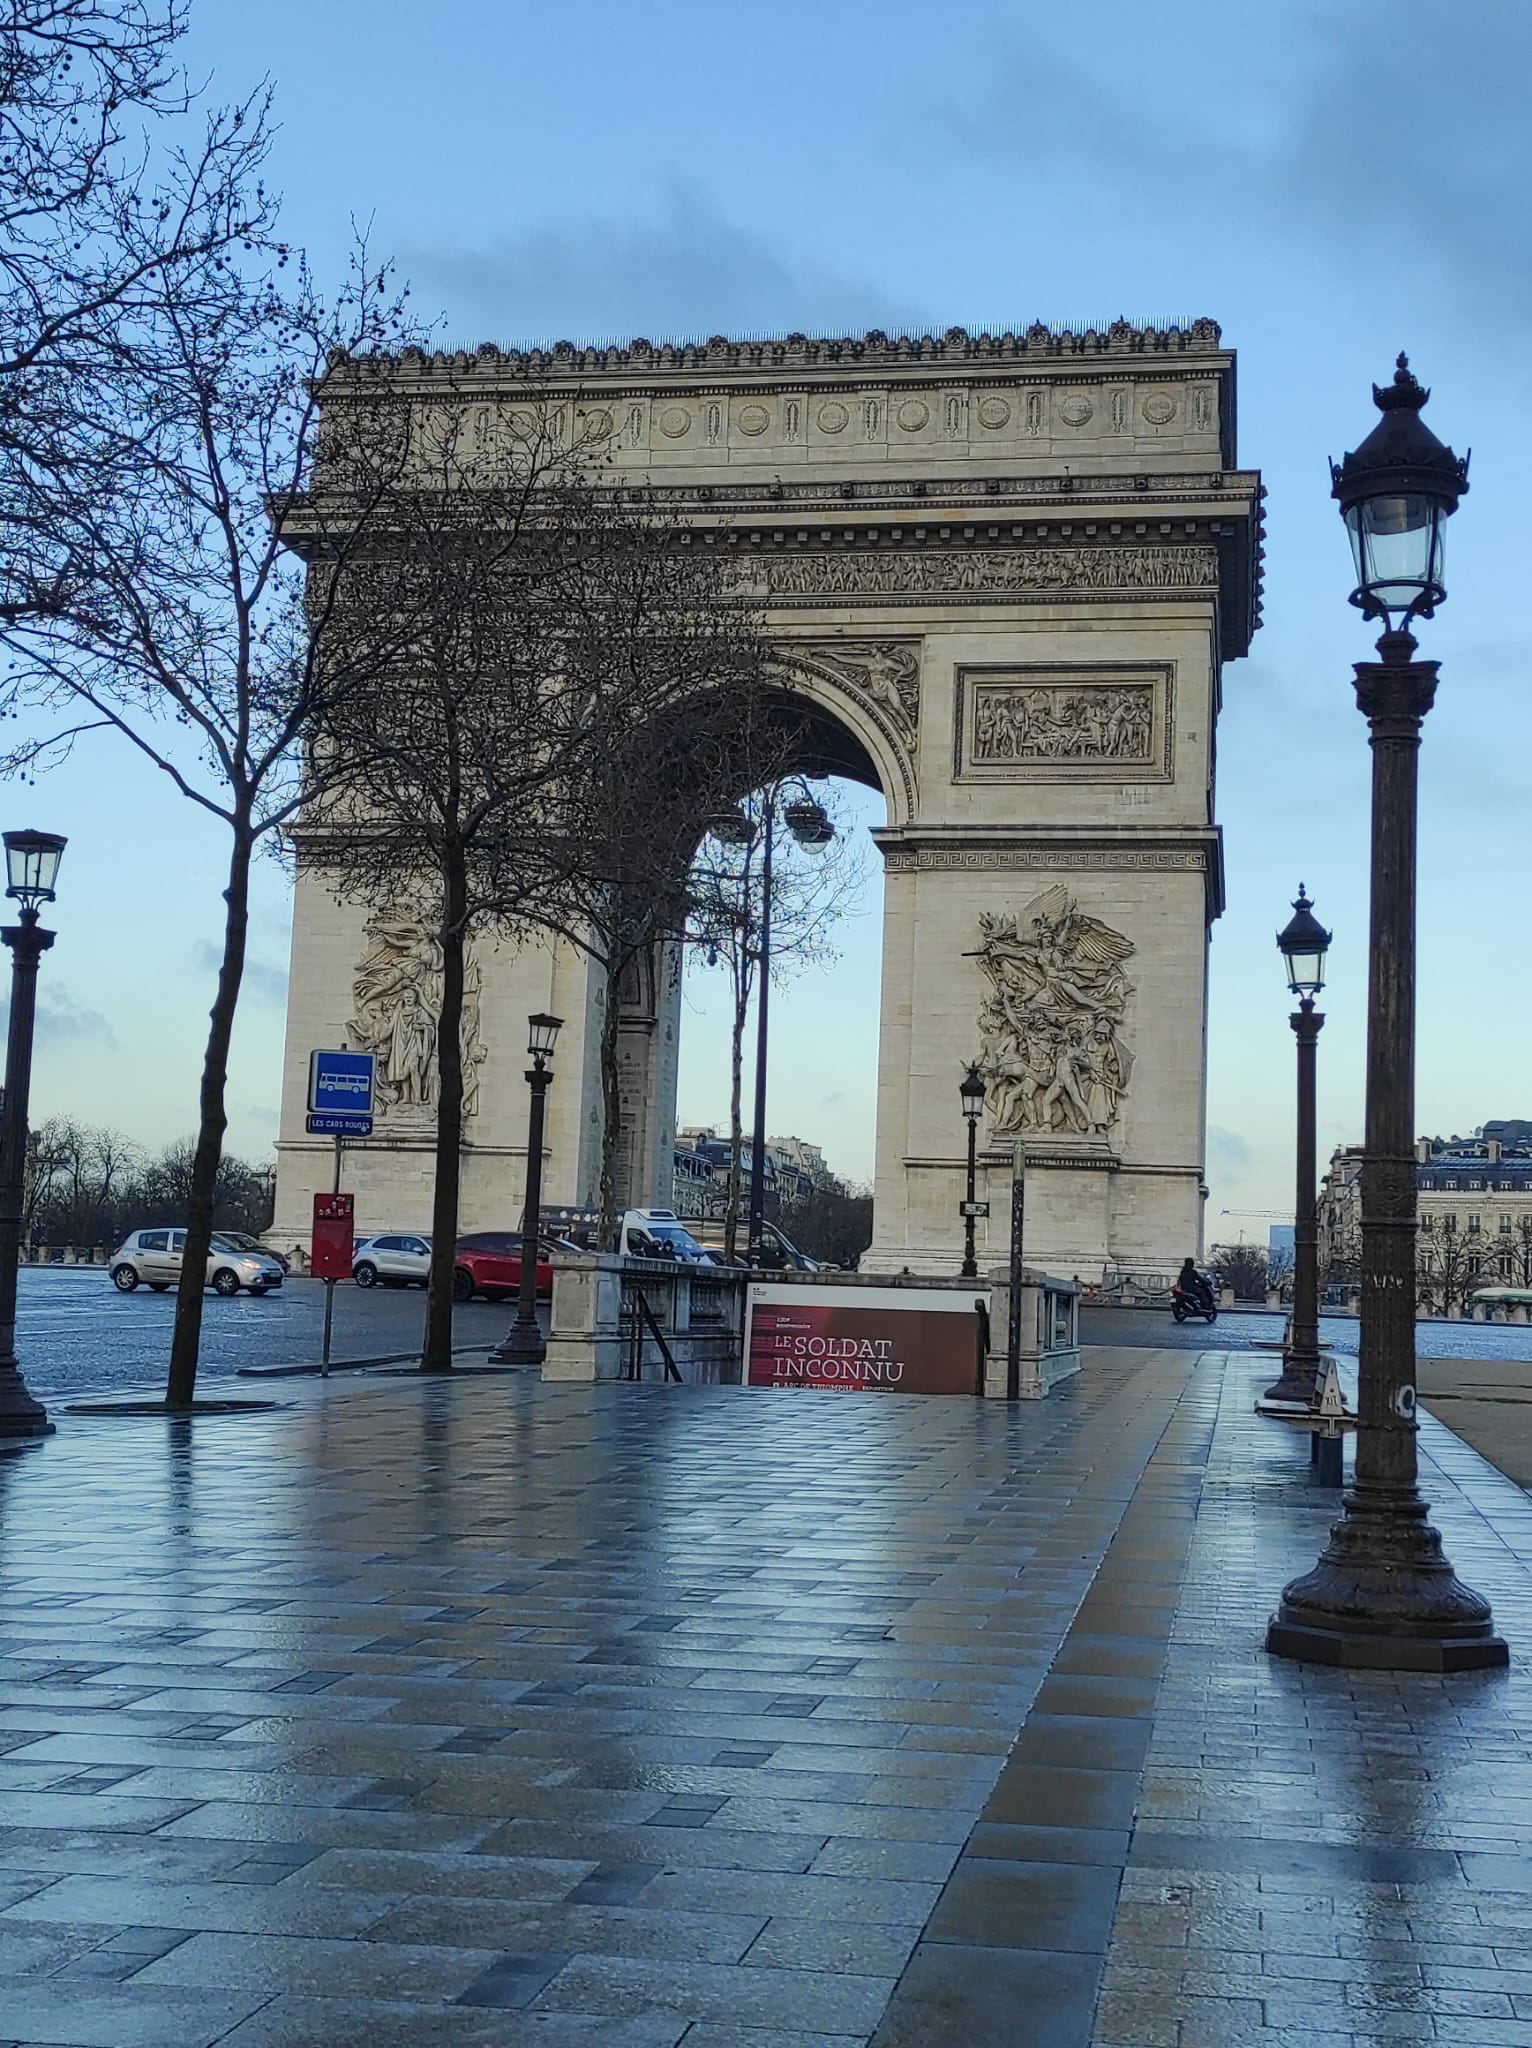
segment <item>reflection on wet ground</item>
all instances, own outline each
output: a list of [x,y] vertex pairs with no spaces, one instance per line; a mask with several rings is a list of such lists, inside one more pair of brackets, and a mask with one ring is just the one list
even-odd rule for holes
[[648,1386],[545,1387],[524,1377],[283,1383],[284,1409],[187,1423],[62,1418],[59,1435],[0,1460],[0,2027],[9,2041],[93,2048],[382,2048],[404,2043],[566,2048],[948,2048],[1021,2038],[1053,2048],[1361,2048],[1405,2040],[1504,2048],[1532,2035],[1532,1888],[1532,1502],[1428,1416],[1423,1481],[1455,1564],[1494,1599],[1512,1670],[1447,1679],[1311,1671],[1265,1659],[1263,1626],[1285,1579],[1313,1562],[1336,1506],[1311,1486],[1304,1437],[1251,1412],[1269,1361],[1246,1353],[1095,1349],[1079,1379],[1042,1404]]

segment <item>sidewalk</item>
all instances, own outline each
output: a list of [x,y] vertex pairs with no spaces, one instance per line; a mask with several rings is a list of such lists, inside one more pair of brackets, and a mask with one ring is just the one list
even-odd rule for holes
[[544,1387],[521,1378],[284,1382],[282,1409],[188,1424],[63,1417],[58,1436],[0,1461],[0,2040],[94,2048],[349,2048],[468,2043],[516,2048],[929,2048],[1011,2041],[1032,2048],[1361,2048],[1405,2041],[1532,2045],[1532,1721],[1521,1656],[1532,1648],[1532,1503],[1435,1422],[1424,1423],[1425,1486],[1458,1569],[1494,1598],[1511,1673],[1400,1681],[1268,1663],[1259,1643],[1281,1582],[1318,1554],[1334,1499],[1309,1491],[1306,1439],[1249,1413],[1260,1356],[1094,1350],[1076,1386],[1039,1405],[629,1386]]

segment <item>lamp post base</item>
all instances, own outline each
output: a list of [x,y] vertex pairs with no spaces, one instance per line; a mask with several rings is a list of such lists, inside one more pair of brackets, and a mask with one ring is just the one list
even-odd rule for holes
[[1503,1667],[1509,1663],[1508,1645],[1494,1630],[1489,1602],[1458,1579],[1427,1516],[1426,1503],[1413,1494],[1400,1498],[1357,1486],[1345,1499],[1345,1519],[1335,1525],[1329,1544],[1314,1569],[1287,1586],[1266,1634],[1267,1653],[1298,1661],[1356,1668],[1441,1672]]
[[526,1318],[518,1315],[504,1339],[489,1355],[492,1363],[509,1365],[542,1366],[546,1355],[546,1344],[541,1328],[534,1317]]
[[18,1369],[11,1364],[0,1367],[0,1443],[40,1437],[54,1432],[55,1426],[48,1417],[46,1409],[28,1391]]
[[1280,1376],[1256,1401],[1257,1412],[1263,1412],[1272,1408],[1284,1411],[1312,1409],[1318,1405],[1322,1363],[1318,1355],[1303,1358],[1289,1353],[1285,1358]]

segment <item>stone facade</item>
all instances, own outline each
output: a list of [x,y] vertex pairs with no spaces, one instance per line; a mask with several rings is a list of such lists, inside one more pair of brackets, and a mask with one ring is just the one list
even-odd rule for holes
[[[872,1270],[954,1270],[965,1138],[955,1086],[969,1058],[982,1058],[993,1092],[981,1157],[993,1211],[985,1253],[1005,1256],[1012,1143],[1026,1145],[1028,1263],[1093,1279],[1105,1264],[1168,1268],[1202,1241],[1207,929],[1221,906],[1220,840],[1213,818],[1213,747],[1224,660],[1245,653],[1258,618],[1260,481],[1235,463],[1233,361],[1212,321],[1182,329],[1030,330],[1021,335],[742,342],[401,358],[390,374],[423,407],[439,389],[472,396],[485,449],[514,432],[532,393],[555,431],[600,442],[610,475],[682,510],[700,547],[724,549],[780,644],[784,672],[819,724],[812,767],[851,775],[883,791],[886,882]],[[489,947],[476,955],[475,1081],[464,1182],[464,1227],[506,1222],[519,1208],[525,1131],[522,1020],[541,1007],[566,1017],[550,1099],[547,1199],[580,1203],[593,1189],[600,1113],[594,987],[572,952]],[[357,1017],[367,920],[299,873],[278,1198],[278,1232],[302,1235],[313,1189],[330,1184],[327,1148],[302,1134],[308,1049],[339,1042]],[[665,1200],[673,1142],[679,987],[670,962],[625,1000],[625,1157],[631,1199]],[[429,1214],[425,1120],[401,1104],[345,1163],[362,1226],[419,1225]],[[419,1044],[373,1000],[370,1029],[397,1051],[406,1093]]]

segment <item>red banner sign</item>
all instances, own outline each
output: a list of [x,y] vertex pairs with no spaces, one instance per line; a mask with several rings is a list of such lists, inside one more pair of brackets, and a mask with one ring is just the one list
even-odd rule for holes
[[752,1387],[802,1387],[841,1391],[975,1394],[978,1384],[980,1330],[974,1300],[987,1298],[987,1290],[865,1288],[757,1283],[750,1290],[745,1383]]
[[349,1193],[323,1193],[314,1195],[311,1256],[312,1276],[325,1280],[350,1279],[353,1259],[354,1196]]

